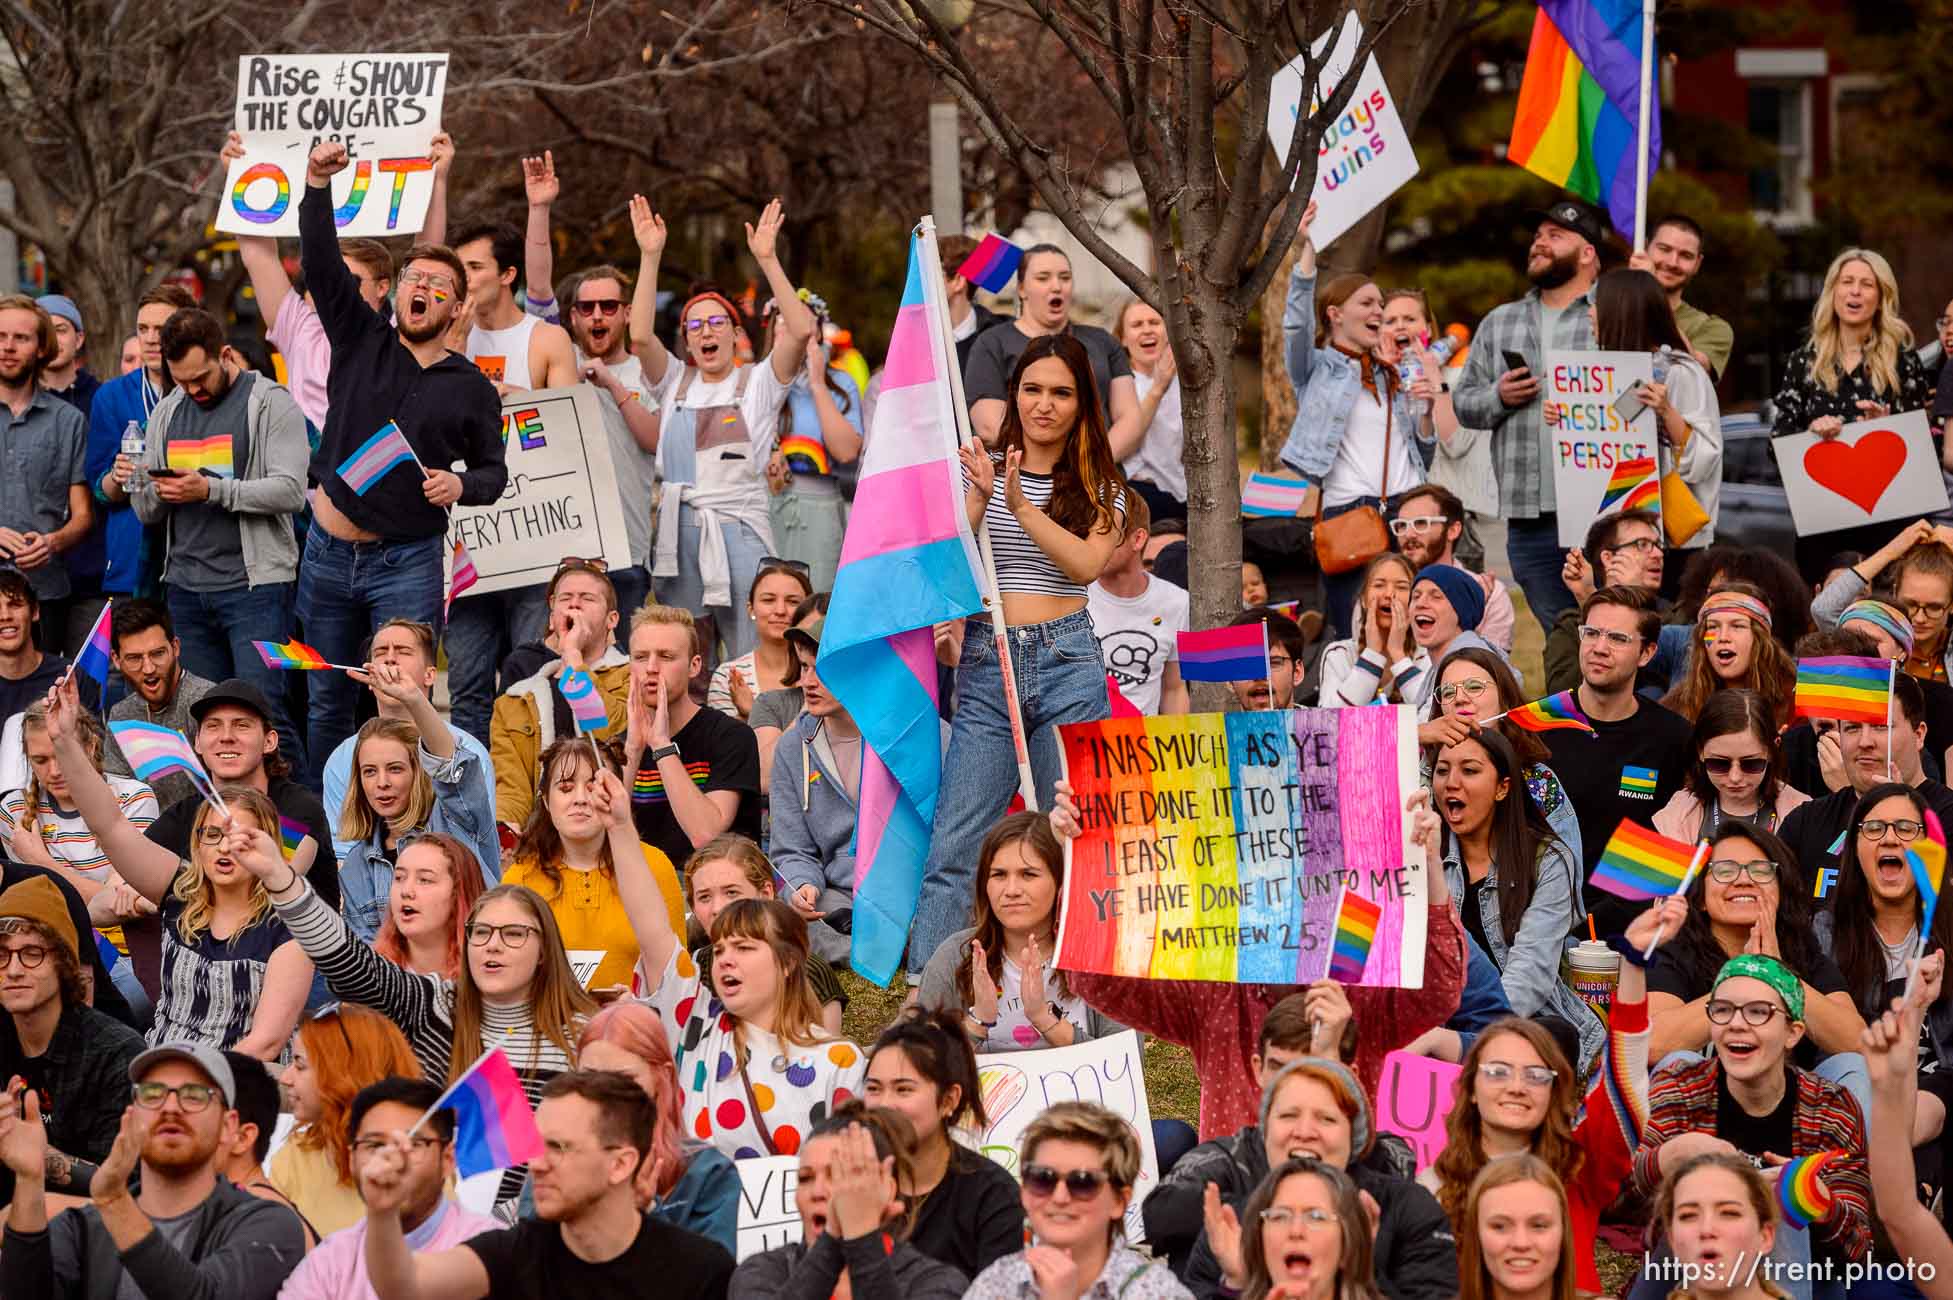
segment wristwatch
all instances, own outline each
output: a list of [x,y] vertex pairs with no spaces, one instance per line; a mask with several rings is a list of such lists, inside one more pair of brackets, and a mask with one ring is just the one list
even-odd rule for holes
[[653,766],[659,764],[667,757],[679,756],[680,752],[679,747],[674,743],[669,743],[663,746],[655,748],[650,752],[649,757]]

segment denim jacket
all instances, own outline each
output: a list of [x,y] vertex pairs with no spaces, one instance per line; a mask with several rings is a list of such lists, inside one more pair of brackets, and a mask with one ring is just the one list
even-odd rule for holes
[[[1326,478],[1335,462],[1352,407],[1361,389],[1361,369],[1349,356],[1332,347],[1315,347],[1314,276],[1302,273],[1299,269],[1291,276],[1283,319],[1287,372],[1297,395],[1297,414],[1281,456],[1282,462],[1318,485]],[[1407,430],[1421,442],[1429,443],[1405,389],[1397,384],[1392,395],[1391,429],[1393,438]],[[1395,491],[1408,490],[1415,483],[1389,484]]]
[[[488,781],[476,754],[457,743],[453,757],[444,761],[433,756],[423,745],[419,747],[419,760],[432,781],[436,804],[422,830],[442,832],[453,835],[471,848],[479,842],[485,829],[492,835],[496,815]],[[387,855],[382,825],[368,839],[356,842],[341,860],[340,875],[343,915],[349,928],[365,943],[374,942],[388,906],[394,865]],[[500,883],[500,860],[480,864],[486,886],[492,888]]]
[[[1579,1030],[1582,1060],[1576,1066],[1583,1072],[1599,1055],[1607,1037],[1603,1025],[1585,1001],[1560,977],[1560,966],[1565,937],[1584,910],[1577,865],[1563,845],[1550,844],[1541,852],[1533,896],[1514,939],[1508,944],[1501,924],[1497,886],[1500,865],[1494,862],[1479,897],[1482,924],[1487,942],[1487,953],[1502,972],[1503,987],[1514,1014],[1529,1017],[1545,1012],[1559,1016]],[[1445,834],[1444,868],[1454,908],[1462,909],[1466,894],[1466,877],[1456,836]]]

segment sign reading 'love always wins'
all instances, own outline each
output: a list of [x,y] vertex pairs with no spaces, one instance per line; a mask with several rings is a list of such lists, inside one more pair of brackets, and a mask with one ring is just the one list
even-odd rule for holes
[[1812,535],[1865,524],[1910,518],[1948,508],[1948,495],[1924,410],[1847,424],[1835,439],[1825,440],[1810,434],[1789,435],[1772,440],[1788,502],[1799,535]]

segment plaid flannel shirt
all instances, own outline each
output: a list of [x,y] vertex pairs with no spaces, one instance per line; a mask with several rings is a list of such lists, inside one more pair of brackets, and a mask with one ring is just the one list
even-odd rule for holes
[[1462,375],[1452,388],[1453,407],[1462,427],[1490,430],[1502,516],[1529,520],[1557,509],[1552,467],[1543,454],[1541,398],[1517,409],[1507,408],[1497,393],[1498,378],[1507,370],[1502,354],[1509,349],[1529,359],[1534,377],[1546,383],[1546,354],[1593,349],[1595,345],[1588,315],[1591,293],[1583,294],[1569,303],[1560,318],[1549,347],[1540,346],[1540,292],[1535,287],[1520,300],[1499,305],[1483,319],[1472,341]]

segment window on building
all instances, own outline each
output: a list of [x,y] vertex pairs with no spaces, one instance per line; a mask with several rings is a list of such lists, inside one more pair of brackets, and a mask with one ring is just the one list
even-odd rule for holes
[[1750,207],[1761,219],[1783,222],[1807,222],[1813,219],[1811,190],[1813,149],[1812,130],[1812,83],[1805,79],[1751,81],[1747,91],[1747,115],[1750,134],[1773,156],[1749,172]]

